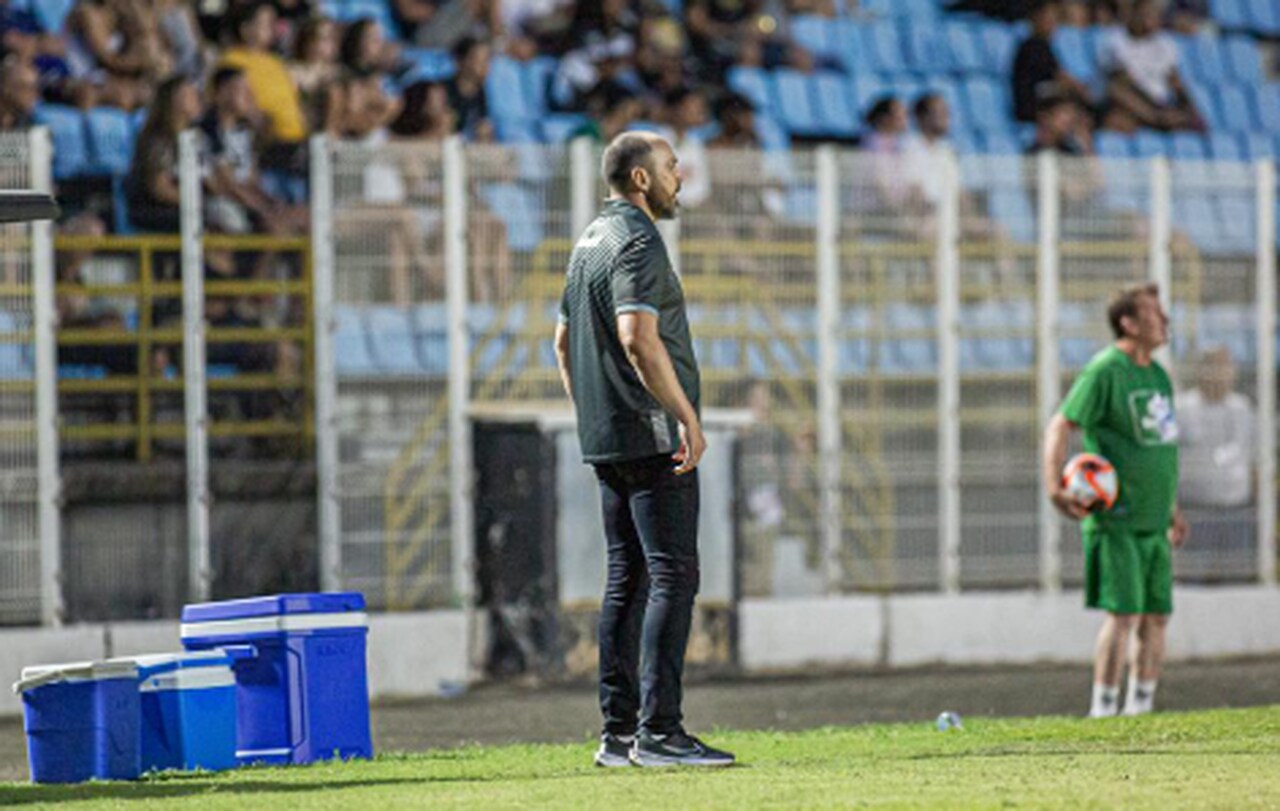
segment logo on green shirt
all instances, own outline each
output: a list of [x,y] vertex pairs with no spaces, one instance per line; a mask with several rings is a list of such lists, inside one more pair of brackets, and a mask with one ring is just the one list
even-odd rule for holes
[[1150,389],[1137,389],[1129,393],[1128,402],[1131,419],[1134,427],[1135,437],[1140,444],[1148,446],[1162,445],[1175,443],[1178,437],[1178,429],[1171,398],[1159,391]]

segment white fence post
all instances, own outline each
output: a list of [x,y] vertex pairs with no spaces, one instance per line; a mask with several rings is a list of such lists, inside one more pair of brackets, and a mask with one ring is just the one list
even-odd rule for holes
[[960,477],[961,452],[960,433],[959,316],[960,303],[958,242],[959,234],[959,187],[958,164],[954,153],[948,151],[941,164],[942,182],[938,214],[937,252],[935,261],[938,305],[939,378],[938,382],[939,496],[939,544],[941,587],[946,593],[958,593],[960,588],[961,561],[960,556],[961,532]]
[[[1045,149],[1037,158],[1038,196],[1037,327],[1037,374],[1038,426],[1041,433],[1055,414],[1060,396],[1060,375],[1058,345],[1059,267],[1059,218],[1058,161],[1054,152]],[[1060,592],[1062,585],[1061,528],[1059,516],[1049,500],[1042,476],[1039,482],[1039,528],[1040,584],[1042,590],[1052,593]]]
[[468,201],[466,178],[466,157],[462,140],[455,136],[444,141],[444,244],[446,268],[446,294],[449,362],[448,377],[450,472],[450,506],[454,592],[468,611],[472,609],[474,590],[473,560],[474,532],[471,435],[469,412],[471,378],[469,362],[467,315],[468,299],[467,223]]
[[[46,625],[61,624],[64,613],[61,568],[61,484],[59,462],[57,381],[57,365],[55,287],[56,278],[52,222],[44,220],[31,223],[32,274],[35,365],[34,369],[38,486],[38,525],[39,533],[41,622]],[[31,130],[29,136],[29,179],[33,191],[52,193],[52,145],[49,130],[43,126]]]
[[206,393],[202,191],[197,138],[195,130],[187,130],[179,135],[179,158],[181,217],[181,270],[183,289],[183,336],[185,425],[186,429],[189,593],[192,601],[199,602],[210,599],[212,575],[209,512],[210,508]]
[[341,516],[338,469],[339,465],[339,440],[336,410],[337,396],[336,359],[334,351],[334,296],[333,184],[332,163],[327,136],[317,134],[310,141],[310,187],[315,389],[317,489],[319,560],[319,585],[324,592],[341,590],[343,578]]
[[840,217],[839,168],[835,148],[827,144],[816,152],[817,209],[818,215],[816,232],[818,344],[817,391],[821,526],[824,566],[828,593],[837,592],[844,578],[841,559],[842,535],[841,504],[842,430],[838,373],[838,333],[842,309],[840,285],[839,226]]
[[1271,159],[1257,163],[1257,263],[1258,275],[1256,287],[1257,324],[1258,460],[1258,561],[1260,582],[1269,585],[1276,585],[1276,443],[1276,390],[1275,346],[1276,324],[1276,185],[1275,164]]
[[572,141],[569,145],[570,169],[571,241],[576,241],[594,218],[595,212],[596,182],[596,169],[593,158],[594,154],[592,141],[584,136]]

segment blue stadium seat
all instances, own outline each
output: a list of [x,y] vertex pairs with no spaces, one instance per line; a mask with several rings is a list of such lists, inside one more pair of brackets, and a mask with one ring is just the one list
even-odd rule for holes
[[956,69],[946,31],[924,21],[917,24],[906,18],[900,35],[904,44],[904,55],[911,69],[921,74],[944,73]]
[[1172,219],[1174,227],[1188,234],[1193,243],[1202,251],[1212,252],[1217,250],[1221,232],[1218,225],[1211,199],[1203,193],[1183,193],[1176,196],[1173,201]]
[[1252,161],[1273,157],[1277,154],[1276,146],[1270,134],[1254,132],[1242,137],[1243,145],[1242,159]]
[[502,220],[506,227],[508,244],[512,250],[523,252],[532,251],[542,243],[544,236],[544,227],[540,215],[544,207],[535,193],[517,184],[511,183],[492,183],[481,186],[480,195],[491,211]]
[[374,364],[378,371],[384,375],[399,376],[419,374],[421,370],[414,347],[414,338],[407,310],[387,306],[372,308],[367,314],[368,339]]
[[1133,138],[1133,152],[1135,157],[1144,158],[1159,156],[1165,156],[1169,154],[1169,138],[1166,134],[1148,130],[1141,130]]
[[978,134],[966,127],[957,127],[953,126],[948,136],[953,148],[961,155],[973,154],[979,151],[981,141]]
[[1251,38],[1243,36],[1232,36],[1224,39],[1223,44],[1223,49],[1231,75],[1238,81],[1247,84],[1257,84],[1264,81],[1264,74],[1261,55],[1258,44]]
[[831,72],[818,72],[814,74],[812,90],[816,93],[817,109],[823,131],[828,134],[844,137],[853,136],[860,128],[860,120],[849,102],[843,75]]
[[728,70],[726,77],[727,83],[730,89],[750,100],[757,112],[768,112],[772,110],[768,78],[766,72],[759,68],[742,66],[736,66]]
[[533,121],[496,117],[492,119],[498,142],[514,144],[537,142],[541,140],[539,129]]
[[587,124],[588,120],[585,115],[573,113],[548,114],[539,122],[543,141],[552,144],[562,143],[568,140],[572,134]]
[[1181,132],[1170,135],[1170,157],[1179,159],[1202,160],[1207,158],[1207,146],[1204,139],[1196,134]]
[[523,64],[522,74],[523,88],[526,99],[526,105],[530,112],[537,116],[545,115],[548,110],[548,97],[550,90],[550,83],[557,67],[557,61],[551,57],[536,57]]
[[789,132],[802,135],[816,135],[822,128],[814,108],[809,78],[806,74],[790,69],[780,69],[772,72],[771,76],[773,88],[774,109],[778,111],[782,122]]
[[491,62],[486,82],[486,97],[490,113],[495,119],[524,120],[532,119],[534,115],[527,103],[521,79],[521,68],[517,61],[505,56],[495,56]]
[[[431,376],[444,376],[448,373],[449,355],[446,306],[438,302],[416,305],[411,312],[410,321],[418,358],[424,372]],[[468,308],[468,324],[472,325],[474,319],[487,315],[491,319],[493,314],[489,305],[471,304]]]
[[1280,88],[1273,84],[1268,83],[1260,85],[1250,86],[1250,95],[1256,117],[1264,131],[1272,133],[1280,132]]
[[1007,131],[989,131],[980,134],[980,142],[985,153],[1002,155],[1017,154],[1022,151],[1019,144],[1013,135]]
[[332,9],[332,17],[340,23],[350,23],[366,17],[375,20],[388,39],[398,41],[402,38],[402,33],[392,14],[390,6],[390,0],[343,0]]
[[964,82],[964,96],[967,101],[969,120],[974,127],[986,131],[1002,131],[1007,128],[1010,117],[1011,106],[1008,100],[1008,89],[1005,84],[988,77],[971,77]]
[[1058,313],[1062,336],[1059,342],[1059,355],[1061,365],[1067,370],[1077,369],[1086,365],[1093,356],[1107,345],[1105,333],[1101,328],[1098,304],[1073,301],[1062,301],[1058,307]]
[[1225,346],[1238,364],[1251,364],[1256,362],[1256,325],[1249,305],[1227,304],[1212,304],[1203,306],[1196,319],[1201,346]]
[[1239,86],[1233,83],[1224,83],[1216,89],[1216,101],[1219,107],[1220,117],[1222,128],[1239,133],[1250,132],[1258,128],[1253,116],[1248,98],[1244,90]]
[[1251,26],[1247,6],[1247,0],[1211,0],[1210,6],[1212,18],[1225,30],[1248,30]]
[[86,116],[86,127],[90,160],[87,173],[101,175],[124,175],[128,172],[132,157],[134,137],[129,113],[119,109],[107,107],[97,107],[89,110]]
[[839,374],[847,376],[862,374],[868,370],[870,363],[870,341],[868,336],[872,326],[872,313],[870,307],[859,305],[845,310],[841,317],[841,327],[842,335],[839,342],[837,364]]
[[[936,329],[935,312],[931,306],[910,304],[903,302],[892,302],[885,309],[885,320],[888,333],[887,339],[880,345],[880,370],[891,373],[922,374],[935,370],[937,366],[937,341],[935,336],[920,334]],[[917,333],[911,336],[903,333]]]
[[986,64],[983,47],[972,26],[963,22],[950,22],[945,24],[944,31],[950,53],[951,65],[954,70],[966,73],[985,71]]
[[446,81],[457,71],[452,56],[446,51],[440,49],[418,48],[406,48],[402,51],[403,59],[413,66],[401,77],[399,84],[403,87],[419,81],[434,82]]
[[1132,138],[1113,132],[1101,131],[1094,136],[1095,151],[1099,156],[1107,158],[1128,158],[1132,156]]
[[1096,56],[1083,30],[1070,27],[1063,27],[1056,32],[1053,39],[1053,49],[1063,69],[1080,81],[1088,83],[1096,79],[1099,73]]
[[1033,208],[1024,190],[1008,187],[999,187],[992,190],[989,201],[990,212],[993,219],[1000,223],[1015,241],[1025,243],[1035,242],[1036,235]]
[[1228,79],[1218,36],[1202,34],[1194,36],[1176,36],[1183,64],[1187,66],[1187,71],[1199,78],[1204,83],[1215,87]]
[[836,22],[835,45],[839,58],[846,71],[855,75],[871,72],[874,68],[864,28],[861,24],[849,19],[841,19]]
[[980,53],[984,56],[986,73],[1005,78],[1011,74],[1013,59],[1018,43],[1012,28],[1002,23],[979,23],[979,35],[981,44]]
[[1246,153],[1241,144],[1241,138],[1232,133],[1222,132],[1213,132],[1208,137],[1210,155],[1216,160],[1226,160],[1237,161],[1246,159]]
[[56,34],[63,32],[67,18],[76,4],[75,0],[41,0],[32,3],[32,9],[37,23],[44,32]]
[[864,37],[870,50],[873,64],[877,70],[887,73],[903,73],[909,69],[900,38],[898,27],[891,21],[883,20],[869,24],[864,31]]
[[793,41],[817,59],[836,60],[840,58],[840,50],[837,46],[836,37],[836,24],[834,20],[815,15],[799,15],[792,18],[790,24],[790,33]]
[[334,309],[335,317],[334,350],[338,376],[363,377],[373,376],[376,372],[376,367],[368,344],[363,313],[360,308],[348,305],[337,304]]
[[1190,77],[1184,76],[1184,83],[1186,91],[1196,108],[1205,119],[1211,130],[1224,127],[1220,109],[1215,99],[1215,91],[1209,90],[1206,86]]
[[990,333],[971,338],[961,338],[961,366],[968,369],[992,371],[1011,371],[1031,367],[1034,362],[1034,342],[1032,330],[1034,322],[1034,306],[1030,300],[1001,301],[992,299],[964,308],[961,320],[963,325]]
[[1248,0],[1248,10],[1253,30],[1266,35],[1272,35],[1280,33],[1280,9],[1273,0]]
[[1217,222],[1222,234],[1221,245],[1224,250],[1238,254],[1250,254],[1256,250],[1256,215],[1253,198],[1236,195],[1223,195],[1216,200]]
[[790,148],[790,138],[786,130],[777,119],[771,115],[758,113],[754,117],[754,124],[756,135],[765,151],[784,151]]
[[84,117],[80,111],[66,105],[40,104],[35,110],[34,117],[36,123],[49,127],[53,148],[53,174],[55,179],[67,179],[81,175],[88,169],[90,162]]
[[125,189],[125,177],[121,175],[116,175],[111,178],[112,192],[112,233],[123,236],[132,235],[138,233],[130,221],[127,195]]

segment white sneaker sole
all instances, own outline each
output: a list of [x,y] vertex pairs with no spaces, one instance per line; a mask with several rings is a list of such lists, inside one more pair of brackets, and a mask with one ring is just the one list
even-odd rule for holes
[[631,762],[637,766],[647,768],[667,768],[684,766],[718,768],[733,766],[736,761],[732,760],[705,758],[690,758],[674,757],[633,751],[630,756]]
[[632,766],[630,759],[624,756],[615,755],[603,752],[597,752],[594,757],[594,763],[597,767],[606,768],[626,768]]

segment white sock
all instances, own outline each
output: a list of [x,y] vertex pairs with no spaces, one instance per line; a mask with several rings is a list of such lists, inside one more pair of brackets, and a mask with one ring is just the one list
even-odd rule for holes
[[1136,676],[1131,675],[1128,684],[1128,689],[1124,709],[1124,715],[1137,715],[1149,713],[1153,710],[1154,697],[1157,685],[1157,680],[1139,680]]
[[1093,686],[1091,706],[1088,717],[1095,718],[1112,717],[1117,715],[1119,710],[1120,687],[1096,683]]

